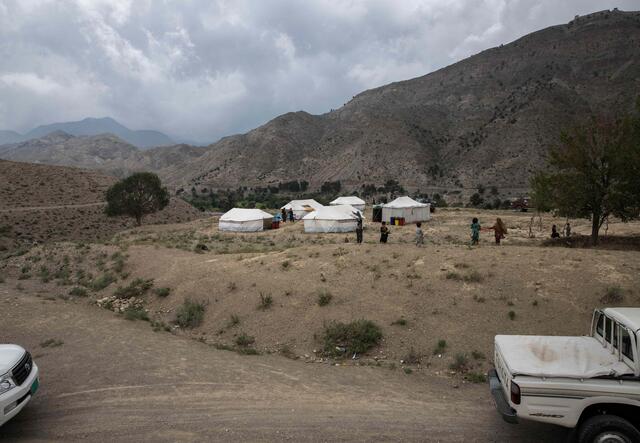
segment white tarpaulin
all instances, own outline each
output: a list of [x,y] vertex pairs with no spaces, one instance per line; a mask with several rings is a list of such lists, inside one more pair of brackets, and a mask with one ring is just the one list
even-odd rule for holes
[[631,374],[633,370],[623,362],[618,361],[617,356],[604,347],[593,337],[538,336],[498,335],[495,338],[495,345],[512,375],[523,375],[543,377],[590,378],[601,376]]
[[382,214],[382,221],[389,222],[392,217],[397,218],[404,218],[406,223],[411,223],[421,221],[426,221],[430,219],[430,204],[420,203],[407,196],[399,197],[389,203],[383,205]]
[[312,233],[321,233],[352,232],[356,230],[358,210],[348,205],[342,205],[338,206],[330,206],[324,207],[308,214],[303,219],[305,232]]
[[301,219],[309,213],[313,211],[324,207],[323,205],[313,199],[305,199],[303,200],[293,200],[288,203],[281,208],[287,210],[292,209],[296,219]]
[[334,206],[341,205],[349,205],[361,211],[365,211],[365,205],[366,205],[365,201],[356,196],[345,196],[339,197],[329,203]]
[[259,209],[233,208],[221,216],[219,220],[219,230],[226,231],[250,232],[261,231],[270,228],[273,219],[273,215]]

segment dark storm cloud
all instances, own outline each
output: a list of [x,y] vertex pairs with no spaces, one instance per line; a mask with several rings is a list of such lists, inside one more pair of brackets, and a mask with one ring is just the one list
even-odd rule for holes
[[121,0],[0,0],[0,128],[27,130],[34,125],[93,116],[111,116],[133,128],[153,128],[192,139],[207,140],[253,128],[278,114],[301,109],[318,114],[340,106],[360,91],[387,83],[422,75],[490,47],[506,43],[537,29],[569,21],[574,16],[608,8],[633,9],[635,1],[574,0],[570,1],[486,0],[482,1],[388,0],[349,1],[327,0],[179,1]]

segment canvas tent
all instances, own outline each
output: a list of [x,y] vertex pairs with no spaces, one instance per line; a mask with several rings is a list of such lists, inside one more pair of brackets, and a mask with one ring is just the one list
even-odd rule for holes
[[425,221],[430,219],[430,204],[420,203],[407,196],[399,197],[389,203],[383,205],[382,212],[382,221],[390,222],[391,218],[404,218],[405,223],[412,223],[420,221]]
[[349,205],[358,210],[363,211],[365,210],[365,201],[356,196],[342,196],[344,197],[339,197],[332,201],[329,205]]
[[221,216],[219,220],[219,230],[224,231],[251,232],[262,231],[266,229],[270,229],[273,221],[273,215],[259,209],[233,208]]
[[293,200],[291,201],[281,208],[287,211],[291,208],[293,212],[296,219],[301,219],[309,213],[324,207],[324,206],[313,199],[305,199],[303,200]]
[[341,205],[337,206],[327,206],[310,213],[303,218],[305,232],[310,233],[329,233],[352,232],[356,230],[357,216],[355,213],[359,212],[358,210],[349,205]]

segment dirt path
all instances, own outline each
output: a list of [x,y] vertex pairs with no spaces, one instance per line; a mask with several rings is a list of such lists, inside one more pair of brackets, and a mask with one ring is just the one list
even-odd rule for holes
[[[2,441],[205,441],[209,440],[246,441],[267,440],[312,441],[559,441],[567,434],[564,430],[534,424],[506,425],[496,415],[486,385],[463,385],[455,389],[450,379],[417,374],[407,375],[398,370],[362,367],[337,367],[324,364],[308,364],[274,356],[242,356],[169,334],[152,332],[147,323],[126,321],[109,312],[79,303],[54,301],[15,291],[5,286],[0,288],[0,305],[5,313],[0,324],[1,342],[18,343],[30,348],[41,371],[41,391],[20,415],[0,429]],[[44,349],[38,344],[50,338],[62,340],[64,345]]]
[[0,213],[16,212],[31,211],[48,210],[63,209],[82,208],[98,206],[102,206],[106,205],[106,202],[95,202],[93,203],[66,205],[43,206],[21,207],[16,208],[4,209],[0,210]]

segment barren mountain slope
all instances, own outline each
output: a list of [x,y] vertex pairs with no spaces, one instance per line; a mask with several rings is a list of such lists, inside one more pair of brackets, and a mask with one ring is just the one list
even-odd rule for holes
[[[26,242],[40,241],[79,240],[99,240],[108,238],[116,232],[133,226],[133,219],[124,217],[107,217],[104,213],[104,195],[109,186],[115,182],[116,178],[93,171],[74,168],[14,162],[0,160],[0,257],[3,251],[10,251]],[[144,218],[144,224],[184,222],[201,217],[202,213],[180,199],[172,199],[168,207],[164,210]]]
[[82,168],[99,169],[107,173],[118,177],[122,177],[136,171],[149,170],[158,171],[171,165],[182,163],[189,159],[197,158],[204,152],[205,148],[183,145],[165,146],[142,151],[112,134],[104,134],[93,136],[73,136],[58,130],[43,137],[9,145],[0,146],[0,158],[17,161],[34,162],[55,165],[73,166]]
[[640,12],[605,11],[578,18],[566,25],[554,26],[526,36],[510,44],[488,50],[448,67],[422,77],[377,88],[360,94],[340,109],[320,116],[300,112],[285,114],[246,134],[226,138],[211,146],[205,156],[162,172],[172,183],[183,186],[202,185],[217,187],[261,185],[294,179],[307,179],[314,187],[328,180],[341,180],[348,188],[397,178],[406,187],[424,189],[474,187],[480,183],[506,189],[526,188],[530,172],[540,165],[543,152],[551,144],[556,143],[560,131],[596,111],[614,112],[630,108],[640,85]]

